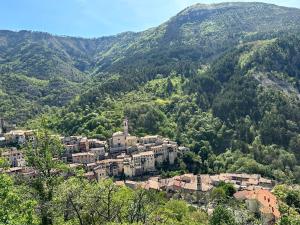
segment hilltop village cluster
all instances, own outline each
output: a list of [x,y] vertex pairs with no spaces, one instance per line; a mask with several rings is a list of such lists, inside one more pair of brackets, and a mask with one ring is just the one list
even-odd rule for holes
[[156,171],[156,167],[165,163],[172,165],[177,157],[178,146],[177,143],[157,135],[141,137],[131,136],[128,132],[128,122],[126,118],[124,121],[124,132],[119,131],[113,134],[109,140],[107,146],[107,142],[94,139],[88,139],[84,137],[78,137],[76,136],[63,138],[62,140],[66,150],[64,160],[67,162],[73,162],[69,165],[73,167],[85,165],[88,172],[86,175],[91,177],[96,176],[97,179],[114,176],[117,177],[123,175],[126,177],[133,177],[147,174],[151,174]]
[[[169,140],[158,135],[141,137],[131,136],[128,132],[128,122],[126,118],[124,121],[124,130],[114,133],[108,141],[103,141],[96,139],[90,139],[80,136],[60,137],[64,148],[64,152],[61,159],[72,168],[83,167],[86,171],[85,176],[91,179],[99,179],[109,177],[121,177],[119,176],[132,177],[141,176],[147,174],[153,174],[157,171],[157,167],[164,164],[172,165],[176,161],[178,149],[185,149],[184,147],[179,148],[176,142]],[[12,167],[10,171],[14,173],[28,173],[29,168],[26,168],[26,163],[22,151],[12,148],[2,153],[2,157],[6,159]],[[0,142],[7,144],[14,143],[21,145],[34,138],[34,131],[12,130],[2,135]]]
[[[183,198],[193,203],[193,198],[202,194],[208,193],[222,182],[228,183],[232,183],[238,191],[234,196],[238,200],[246,201],[248,209],[261,215],[264,220],[264,224],[273,224],[280,216],[278,209],[278,204],[275,196],[270,192],[275,185],[274,181],[262,177],[256,174],[244,174],[226,173],[214,175],[200,174],[196,175],[190,174],[186,174],[164,179],[159,176],[157,172],[159,167],[163,164],[170,165],[174,164],[178,154],[182,154],[190,149],[179,145],[175,142],[157,135],[140,137],[132,136],[128,133],[128,121],[126,118],[123,123],[123,131],[115,132],[108,141],[103,141],[96,139],[90,139],[80,136],[60,137],[64,150],[61,160],[68,164],[70,168],[82,168],[86,171],[84,175],[87,179],[94,180],[100,180],[109,177],[114,177],[119,178],[115,183],[120,186],[124,185],[134,189],[139,188],[163,191],[171,195],[178,194]],[[11,168],[0,170],[0,172],[4,172],[12,175],[16,174],[31,178],[39,175],[31,168],[26,166],[26,161],[22,151],[14,147],[1,152],[1,157],[5,159]],[[34,132],[29,130],[8,130],[3,128],[3,120],[0,124],[0,145],[5,146],[11,144],[21,146],[27,142],[34,140]],[[144,181],[134,181],[143,176],[148,178]],[[201,201],[197,198],[197,202]]]

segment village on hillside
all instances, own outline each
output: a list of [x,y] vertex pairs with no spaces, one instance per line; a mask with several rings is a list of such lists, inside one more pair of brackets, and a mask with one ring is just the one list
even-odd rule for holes
[[[158,168],[163,164],[172,166],[175,162],[178,156],[189,150],[187,147],[180,146],[175,142],[166,138],[156,135],[140,137],[130,135],[128,131],[128,121],[126,118],[123,123],[123,131],[119,131],[113,134],[111,138],[106,141],[79,136],[59,137],[64,148],[61,160],[73,169],[80,168],[84,170],[84,175],[87,179],[97,181],[108,178],[113,177],[117,186],[126,186],[135,189],[141,188],[148,190],[164,191],[170,196],[176,195],[192,204],[196,204],[201,205],[201,202],[205,202],[205,196],[215,187],[222,183],[231,183],[237,191],[233,196],[238,200],[245,201],[248,209],[259,214],[264,218],[265,224],[273,224],[273,222],[280,218],[277,199],[271,192],[275,185],[275,181],[265,178],[258,174],[229,173],[215,174],[211,175],[207,174],[184,174],[168,178],[161,178]],[[1,152],[1,157],[5,159],[9,168],[1,168],[0,172],[12,175],[23,176],[29,179],[40,175],[35,170],[27,166],[24,152],[16,147],[4,147],[7,146],[21,146],[29,142],[34,140],[34,131],[30,130],[16,130],[14,126],[9,126],[2,120],[0,120],[0,145],[5,150]]]

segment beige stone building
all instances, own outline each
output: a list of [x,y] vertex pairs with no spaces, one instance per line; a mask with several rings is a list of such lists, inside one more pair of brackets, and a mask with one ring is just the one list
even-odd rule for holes
[[99,166],[97,166],[93,169],[96,176],[98,180],[108,177],[113,176],[119,176],[123,174],[124,166],[124,164],[123,159],[105,159],[107,160],[98,161],[97,164]]
[[110,149],[110,153],[113,154],[119,154],[123,152],[133,152],[137,150],[138,138],[135,136],[131,136],[128,132],[128,121],[126,118],[123,123],[123,131],[119,131],[114,133],[109,141]]
[[147,152],[143,152],[139,153],[139,154],[141,158],[142,171],[145,172],[150,172],[155,171],[155,161],[154,152],[152,151],[145,151]]
[[155,163],[154,152],[152,151],[148,151],[144,152],[138,153],[132,155],[132,157],[128,157],[124,159],[124,172],[125,176],[130,177],[141,175],[145,173],[151,172],[155,171]]
[[155,156],[155,160],[157,164],[162,164],[163,162],[167,162],[172,165],[177,157],[177,147],[178,147],[176,142],[170,142],[169,140],[165,140],[161,145],[153,146],[149,149],[153,151]]
[[22,151],[16,149],[16,148],[12,148],[8,150],[2,153],[1,152],[1,157],[3,157],[8,163],[11,167],[24,167],[26,163],[23,155]]
[[100,147],[96,148],[90,148],[90,149],[89,151],[95,155],[96,159],[96,161],[99,160],[103,160],[105,157],[105,148],[103,147]]
[[113,134],[111,139],[110,140],[110,153],[113,154],[120,153],[124,151],[126,151],[126,137],[124,133],[120,131]]
[[79,142],[79,148],[81,152],[85,152],[89,151],[89,143],[87,138],[85,137],[83,137]]
[[95,154],[90,152],[81,152],[83,153],[78,153],[72,154],[72,162],[75,163],[85,164],[94,163],[96,160]]
[[89,147],[90,148],[106,148],[107,143],[106,141],[102,141],[97,139],[88,139]]
[[5,139],[7,143],[12,143],[23,144],[27,141],[32,141],[34,137],[33,132],[32,130],[13,130],[9,132],[4,134]]
[[63,144],[66,145],[78,145],[79,148],[79,144],[80,140],[84,137],[80,136],[69,136],[67,137],[62,137],[61,139]]

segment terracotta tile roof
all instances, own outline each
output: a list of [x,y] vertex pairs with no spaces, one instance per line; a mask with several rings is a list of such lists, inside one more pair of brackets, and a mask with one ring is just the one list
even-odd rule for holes
[[278,206],[277,199],[270,191],[261,189],[262,190],[245,191],[241,191],[234,194],[234,197],[240,200],[253,199],[257,200],[257,201],[260,205],[260,211],[263,213],[269,213],[273,214],[276,219],[280,218],[280,213],[278,209]]
[[141,188],[148,190],[150,189],[159,190],[160,190],[160,183],[157,181],[153,180],[149,180],[145,182],[142,182],[141,184]]

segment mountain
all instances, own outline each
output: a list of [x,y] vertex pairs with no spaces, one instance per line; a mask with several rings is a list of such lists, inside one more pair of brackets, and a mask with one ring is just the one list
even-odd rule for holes
[[121,129],[122,125],[122,119],[126,116],[130,122],[130,133],[135,135],[156,134],[167,136],[188,147],[193,151],[195,155],[187,157],[178,169],[196,173],[215,173],[227,171],[236,172],[258,173],[281,181],[300,182],[300,175],[300,150],[300,131],[299,64],[300,50],[298,44],[300,40],[296,35],[281,38],[255,41],[250,43],[238,45],[217,58],[208,66],[199,68],[197,72],[188,77],[173,71],[166,77],[159,75],[155,78],[134,87],[125,82],[124,77],[116,76],[104,81],[103,78],[94,77],[89,89],[73,101],[69,106],[57,111],[46,114],[30,122],[29,126],[34,128],[43,127],[66,135],[79,134],[105,139],[110,137],[114,131]]
[[[165,60],[169,63],[176,63],[183,60],[190,60],[203,63],[208,61],[232,46],[249,41],[274,37],[286,32],[299,31],[299,9],[281,7],[262,3],[220,3],[222,4],[209,5],[197,4],[184,10],[160,26],[139,33],[127,32],[114,36],[91,39],[55,36],[47,33],[24,31],[17,32],[7,31],[0,31],[1,67],[1,73],[9,72],[22,73],[27,76],[31,76],[41,79],[48,79],[54,76],[61,76],[73,81],[80,81],[85,78],[86,73],[96,71],[100,72],[107,71],[121,72],[123,66],[130,62],[130,66],[142,65],[150,63],[158,67],[162,66],[160,60]],[[133,65],[134,58],[138,61]]]
[[299,9],[286,8],[262,3],[220,3],[222,4],[208,5],[198,4],[187,8],[165,23],[155,28],[136,34],[136,36],[128,42],[121,42],[114,46],[106,53],[98,58],[97,62],[100,70],[115,71],[123,71],[127,69],[128,65],[135,68],[151,64],[156,67],[162,68],[166,62],[176,67],[181,63],[191,60],[200,63],[206,63],[228,49],[237,44],[250,41],[275,37],[283,33],[287,32],[299,31],[300,26],[298,22],[299,18]]
[[[139,33],[127,32],[113,36],[91,39],[57,36],[46,33],[25,31],[14,32],[10,31],[0,31],[0,98],[3,103],[0,109],[2,116],[14,122],[20,123],[50,107],[60,107],[65,105],[77,95],[82,93],[82,104],[92,104],[104,94],[108,92],[115,92],[114,86],[118,86],[121,92],[134,90],[142,83],[154,79],[159,73],[166,77],[173,71],[190,77],[201,66],[208,65],[226,51],[236,46],[259,40],[267,40],[285,35],[289,33],[297,33],[299,29],[300,10],[261,3],[222,3],[211,5],[196,4],[182,11],[160,26]],[[94,83],[91,93],[86,94],[86,90],[90,88],[90,83]],[[88,100],[85,96],[89,96]]]
[[130,123],[130,132],[135,135],[156,134],[167,136],[190,148],[192,153],[183,157],[178,169],[193,172],[215,173],[224,171],[258,173],[281,181],[300,182],[300,116],[300,51],[299,47],[300,19],[300,10],[261,3],[222,3],[210,5],[197,4],[186,9],[159,26],[142,32],[126,32],[113,36],[91,39],[55,36],[45,33],[25,31],[0,31],[0,114],[10,121],[25,124],[30,128],[46,128],[62,134],[84,134],[90,137],[107,138],[121,127],[124,116],[128,116]]
[[[110,139],[114,132],[122,130],[124,117],[128,119],[129,133],[136,136],[157,135],[167,137],[190,150],[179,150],[174,164],[164,163],[155,167],[162,179],[184,174],[207,174],[236,173],[258,174],[256,180],[264,189],[274,185],[272,193],[262,190],[270,211],[276,212],[277,224],[300,224],[300,34],[300,9],[282,7],[263,3],[222,3],[210,5],[197,4],[187,8],[159,26],[138,33],[126,32],[113,36],[91,39],[51,35],[47,33],[24,31],[0,31],[0,118],[17,124],[19,128],[39,130],[34,146],[17,146],[26,156],[27,165],[43,175],[26,179],[21,176],[10,176],[0,173],[1,210],[0,223],[29,224],[109,224],[113,223],[182,224],[221,224],[261,224],[271,213],[254,213],[246,208],[244,201],[235,200],[236,186],[228,183],[220,182],[210,192],[198,193],[175,193],[171,199],[165,194],[141,189],[133,190],[115,184],[109,178],[92,183],[83,178],[88,174],[82,166],[77,171],[62,165],[59,160],[52,160],[60,155],[61,144],[54,134],[61,136],[77,135],[104,140]],[[0,156],[0,170],[6,171],[8,165]],[[137,180],[149,179],[147,174]],[[206,209],[214,209],[209,216]],[[65,174],[75,174],[67,179]],[[115,180],[126,178],[122,175]],[[206,180],[206,175],[198,178]],[[52,171],[58,171],[54,177]]]

